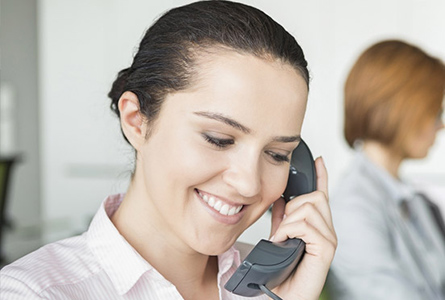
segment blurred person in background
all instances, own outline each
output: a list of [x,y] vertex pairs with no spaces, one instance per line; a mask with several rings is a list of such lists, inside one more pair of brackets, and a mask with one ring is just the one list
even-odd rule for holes
[[445,85],[445,66],[440,60],[429,55],[417,47],[398,40],[390,40],[377,43],[366,50],[357,60],[349,73],[344,89],[345,109],[344,132],[347,143],[356,150],[352,164],[332,194],[331,203],[339,244],[329,275],[328,286],[333,299],[377,299],[406,300],[445,299],[445,230],[442,216],[436,205],[407,181],[400,176],[400,168],[403,162],[409,159],[421,159],[427,156],[429,150],[434,144],[437,132],[444,127],[442,116]]

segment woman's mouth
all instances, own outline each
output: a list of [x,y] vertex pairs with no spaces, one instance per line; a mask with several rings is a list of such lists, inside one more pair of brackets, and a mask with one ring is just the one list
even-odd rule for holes
[[205,193],[198,190],[196,190],[200,198],[209,206],[220,214],[226,216],[232,216],[240,212],[243,207],[243,205],[241,205],[235,206],[225,202],[222,200],[212,195],[209,195]]

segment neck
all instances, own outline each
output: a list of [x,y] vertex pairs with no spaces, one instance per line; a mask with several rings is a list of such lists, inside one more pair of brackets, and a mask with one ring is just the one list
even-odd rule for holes
[[378,142],[372,141],[365,141],[363,146],[363,150],[368,157],[372,162],[388,171],[391,175],[398,179],[399,173],[400,166],[403,160],[402,156],[398,154],[389,147],[382,144]]
[[218,298],[217,276],[218,268],[217,257],[205,255],[195,251],[181,241],[176,240],[172,240],[168,226],[159,217],[147,196],[144,192],[145,188],[143,182],[139,182],[137,174],[135,174],[128,190],[121,205],[112,217],[112,221],[120,233],[139,254],[148,262],[161,274],[176,287],[184,299],[199,299],[203,297],[206,299]]

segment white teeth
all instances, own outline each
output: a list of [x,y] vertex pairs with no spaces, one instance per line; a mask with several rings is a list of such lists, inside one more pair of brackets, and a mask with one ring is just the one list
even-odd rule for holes
[[214,207],[215,205],[215,198],[214,197],[210,197],[208,203],[210,207]]
[[220,213],[224,215],[228,215],[229,209],[230,208],[229,205],[225,204],[224,204],[219,211]]
[[236,207],[232,207],[228,212],[228,213],[226,214],[230,216],[235,214],[237,209]]
[[213,208],[218,211],[220,211],[223,205],[221,201],[218,200],[214,206]]
[[234,215],[240,212],[243,207],[243,205],[237,206],[231,206],[227,204],[224,204],[221,200],[217,200],[215,197],[204,194],[204,195],[200,192],[198,192],[199,196],[211,207],[215,210],[219,212],[220,214],[230,216]]

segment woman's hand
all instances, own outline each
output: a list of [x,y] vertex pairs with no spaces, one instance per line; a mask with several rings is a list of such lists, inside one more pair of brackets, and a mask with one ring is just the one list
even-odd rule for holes
[[306,244],[305,254],[296,271],[290,275],[288,279],[279,286],[274,289],[274,293],[286,300],[295,299],[318,300],[337,246],[337,238],[333,226],[331,213],[328,198],[327,172],[324,164],[322,158],[316,158],[315,163],[317,178],[317,190],[311,193],[296,197],[286,204],[284,200],[280,199],[274,203],[272,211],[272,227],[271,234],[274,242],[279,242],[284,241],[289,238],[301,238]]

